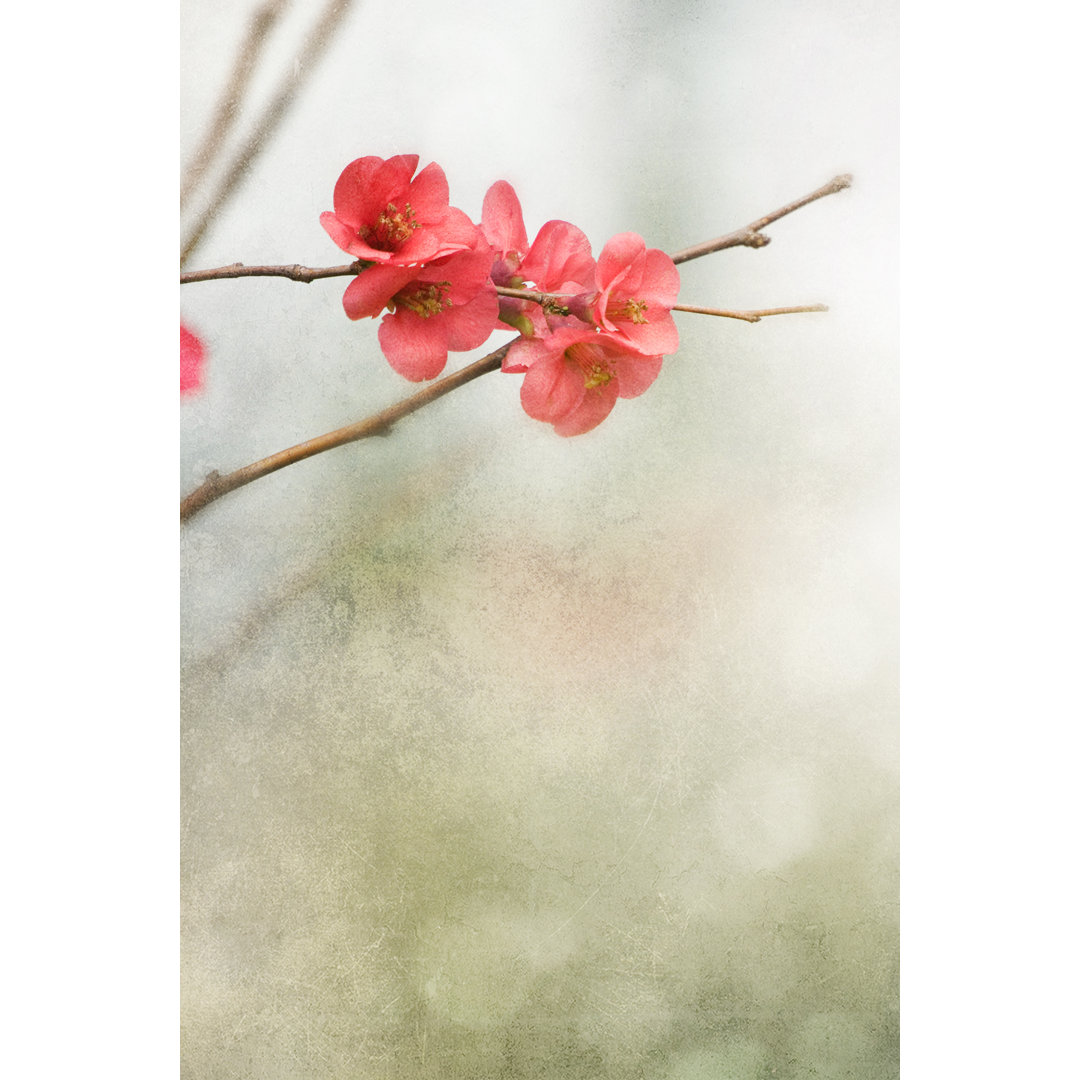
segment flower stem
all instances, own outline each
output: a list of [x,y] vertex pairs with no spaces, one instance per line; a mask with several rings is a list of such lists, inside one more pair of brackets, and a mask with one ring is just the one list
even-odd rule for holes
[[821,304],[811,305],[793,306],[754,310],[730,310],[687,305],[673,305],[673,310],[738,319],[749,322],[757,322],[766,317],[775,315],[820,312],[829,311],[827,305]]

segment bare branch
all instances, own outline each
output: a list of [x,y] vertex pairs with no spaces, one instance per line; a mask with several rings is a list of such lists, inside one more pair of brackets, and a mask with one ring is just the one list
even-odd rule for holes
[[238,53],[232,73],[218,101],[211,123],[185,171],[180,194],[181,210],[185,207],[191,195],[220,151],[228,132],[237,116],[257,60],[265,40],[287,4],[288,0],[269,0],[256,10],[251,20],[247,35]]
[[187,520],[204,507],[222,496],[268,474],[325,451],[372,436],[386,435],[397,421],[484,374],[498,370],[513,341],[472,364],[433,383],[406,399],[354,424],[306,441],[225,475],[212,472],[201,485],[180,502],[180,521]]
[[182,245],[180,264],[184,265],[201,240],[211,222],[230,196],[258,154],[266,144],[288,109],[307,76],[318,61],[349,8],[353,0],[329,0],[318,22],[309,36],[294,66],[264,111],[248,139],[233,159],[210,203],[201,215]]
[[741,229],[712,240],[685,249],[671,256],[676,264],[739,245],[758,249],[768,244],[771,239],[759,231],[778,220],[812,202],[850,187],[854,178],[849,174],[844,174],[836,177],[815,191],[780,208]]
[[[180,518],[185,521],[216,499],[263,476],[327,450],[369,437],[387,434],[397,421],[484,374],[498,370],[513,341],[470,365],[429,385],[408,398],[357,423],[301,443],[223,476],[214,472],[194,491],[181,501]],[[845,175],[727,236],[687,249],[672,256],[676,263],[735,246],[761,246],[769,241],[759,231],[767,225],[811,202],[849,186],[852,178]],[[300,282],[309,282],[322,278],[356,275],[368,264],[358,261],[347,265],[323,268],[309,268],[297,264],[273,266],[247,266],[237,263],[214,269],[181,273],[181,283],[231,278],[277,276]],[[673,309],[755,322],[768,316],[829,310],[823,305],[808,305],[744,311],[678,305]],[[557,306],[560,297],[553,294],[497,287],[499,294]]]

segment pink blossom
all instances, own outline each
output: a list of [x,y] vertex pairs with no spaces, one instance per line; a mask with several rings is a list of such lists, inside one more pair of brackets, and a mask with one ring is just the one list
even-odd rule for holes
[[498,316],[498,298],[489,276],[491,253],[485,244],[478,250],[465,250],[418,267],[368,266],[351,282],[342,299],[346,313],[351,318],[375,317],[388,307],[377,334],[384,354],[396,372],[415,382],[436,377],[445,367],[448,351],[465,351],[481,346],[495,328]]
[[322,226],[341,249],[363,261],[392,266],[406,266],[427,262],[473,246],[478,229],[461,210],[448,205],[449,189],[442,167],[432,162],[414,177],[419,159],[417,155],[399,155],[386,160],[369,155],[351,162],[342,172],[334,188],[334,209],[319,216]]
[[525,279],[533,283],[540,291],[552,293],[574,293],[586,289],[593,280],[595,263],[591,255],[591,245],[581,229],[566,221],[554,220],[546,223],[541,227],[520,266],[520,272]]
[[202,388],[205,357],[205,348],[201,340],[181,322],[180,327],[180,395],[184,396],[196,393]]
[[660,372],[663,355],[644,355],[616,337],[588,328],[561,327],[546,337],[523,338],[512,345],[503,366],[505,372],[526,372],[520,393],[522,405],[529,417],[553,424],[556,433],[563,436],[582,434],[597,426],[611,412],[617,398],[635,397],[646,391]]
[[[605,246],[596,264],[595,283],[596,292],[586,299],[584,315],[602,330],[622,338],[634,348],[645,354],[670,354],[678,348],[678,333],[670,310],[676,302],[680,285],[679,274],[670,256],[657,249],[646,249],[644,238],[634,233],[622,233],[612,238]],[[581,311],[580,303],[570,305],[572,310]]]
[[507,181],[499,180],[492,184],[485,196],[482,209],[481,228],[485,239],[492,248],[495,258],[491,274],[495,285],[519,288],[523,286],[524,280],[517,273],[521,260],[529,245],[519,200],[513,188]]
[[[513,187],[502,179],[493,184],[485,196],[481,220],[484,237],[494,250],[495,257],[491,272],[493,283],[498,286],[522,289],[531,285],[541,292],[574,294],[592,287],[594,263],[588,239],[580,229],[566,221],[552,220],[542,226],[530,247],[519,202]],[[537,303],[510,297],[500,297],[500,322],[526,335],[545,334],[566,320],[547,312]]]

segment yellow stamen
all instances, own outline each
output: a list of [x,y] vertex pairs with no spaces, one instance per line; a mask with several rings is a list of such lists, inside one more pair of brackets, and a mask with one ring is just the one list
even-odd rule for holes
[[450,285],[449,281],[423,285],[410,286],[404,291],[393,298],[395,303],[407,308],[423,318],[428,318],[452,306],[452,301],[444,296]]
[[584,386],[586,390],[606,385],[614,376],[614,360],[602,352],[598,347],[587,342],[582,342],[568,347],[565,352],[566,357],[580,368],[585,378]]
[[636,324],[644,324],[649,321],[644,314],[648,309],[648,304],[643,301],[631,298],[621,303],[607,307],[606,313],[609,318],[617,320],[627,320]]
[[394,250],[407,240],[421,227],[409,203],[405,204],[404,209],[399,211],[393,202],[387,204],[386,209],[376,218],[374,227],[368,225],[360,226],[359,236],[373,247],[382,250]]

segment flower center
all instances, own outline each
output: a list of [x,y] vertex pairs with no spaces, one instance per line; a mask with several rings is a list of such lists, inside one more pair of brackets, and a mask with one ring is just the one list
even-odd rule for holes
[[633,298],[629,298],[617,304],[608,307],[606,313],[609,318],[622,321],[628,320],[635,324],[644,324],[648,322],[645,312],[649,309],[647,303]]
[[565,356],[581,370],[585,378],[585,389],[587,390],[606,385],[614,376],[614,361],[596,346],[589,343],[580,343],[569,346],[565,351]]
[[399,210],[393,202],[387,204],[386,209],[378,215],[373,226],[364,224],[359,230],[359,235],[369,246],[381,251],[393,251],[410,238],[414,232],[421,228],[409,203],[404,203],[404,210]]
[[396,305],[405,307],[423,318],[429,318],[452,306],[452,301],[445,295],[450,286],[449,280],[437,283],[421,284],[413,283],[394,296],[393,301]]

